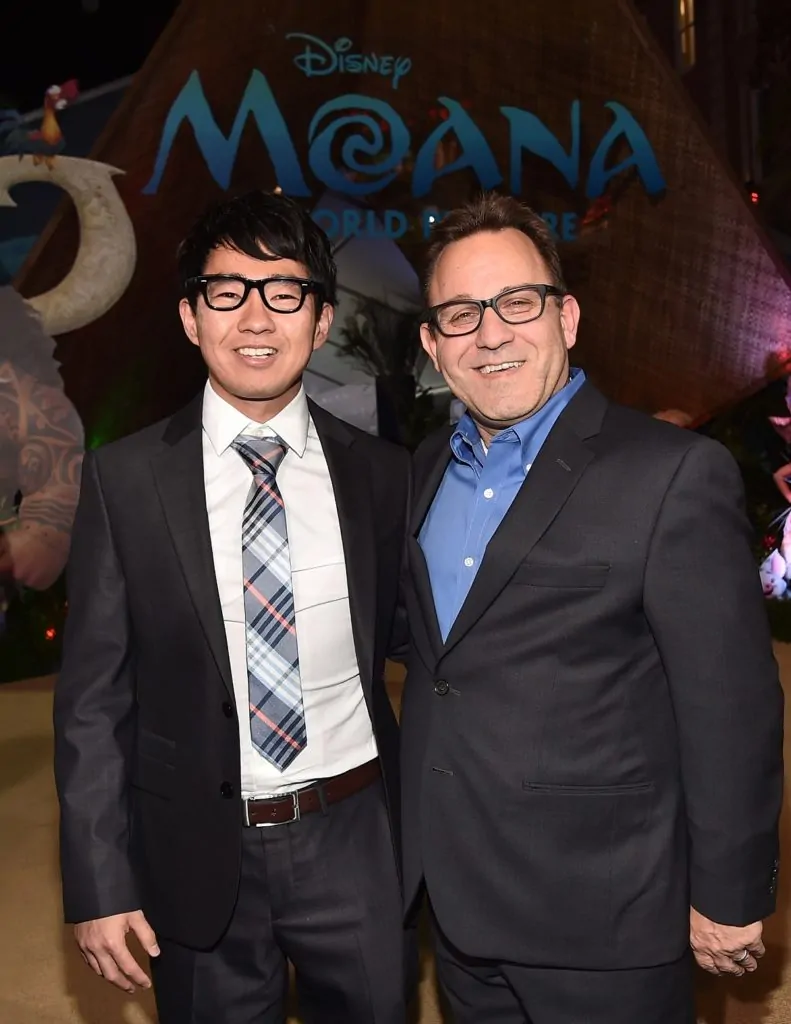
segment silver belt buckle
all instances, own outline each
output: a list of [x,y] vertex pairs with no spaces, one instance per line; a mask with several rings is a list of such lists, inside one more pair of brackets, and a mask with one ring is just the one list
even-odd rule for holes
[[289,823],[301,820],[301,815],[299,805],[299,790],[291,792],[290,796],[291,796],[293,808],[293,816],[284,823]]
[[291,817],[281,822],[261,822],[254,825],[250,823],[249,808],[250,804],[256,802],[268,802],[271,798],[265,798],[261,801],[248,799],[243,802],[243,822],[246,827],[255,827],[260,828],[289,823],[301,820],[301,815],[299,805],[299,795],[300,791],[297,790],[285,795],[291,798],[293,809],[293,813]]

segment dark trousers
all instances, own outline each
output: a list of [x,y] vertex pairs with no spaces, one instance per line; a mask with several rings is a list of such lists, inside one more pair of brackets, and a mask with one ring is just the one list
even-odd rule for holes
[[670,964],[642,969],[596,971],[533,967],[473,959],[454,948],[433,920],[433,926],[438,980],[451,1010],[453,1024],[613,1024],[695,1024],[692,955]]
[[220,943],[210,951],[195,951],[160,938],[161,955],[151,961],[160,1024],[281,1024],[285,1021],[289,960],[294,967],[300,1016],[311,1024],[403,1024],[405,1017],[404,968],[404,937],[400,891],[381,782],[377,782],[356,794],[292,823],[260,828],[244,828],[240,888],[232,920]]

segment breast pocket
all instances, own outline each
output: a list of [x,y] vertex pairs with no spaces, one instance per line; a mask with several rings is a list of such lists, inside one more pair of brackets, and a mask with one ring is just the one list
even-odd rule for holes
[[611,566],[604,564],[569,566],[535,563],[523,563],[517,569],[512,578],[512,583],[537,587],[569,589],[601,589],[607,581]]

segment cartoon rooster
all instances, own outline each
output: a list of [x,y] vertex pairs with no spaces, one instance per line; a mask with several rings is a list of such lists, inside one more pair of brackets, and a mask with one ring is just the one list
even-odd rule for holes
[[53,85],[47,90],[44,100],[44,112],[40,128],[36,130],[29,130],[23,126],[21,114],[15,110],[0,110],[0,156],[9,155],[25,156],[32,155],[35,165],[44,162],[51,168],[54,158],[64,149],[65,141],[56,117],[56,111],[60,111],[77,98],[79,93],[77,80],[70,80],[62,85]]

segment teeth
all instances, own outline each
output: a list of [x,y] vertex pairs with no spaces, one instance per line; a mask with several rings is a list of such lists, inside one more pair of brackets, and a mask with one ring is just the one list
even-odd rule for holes
[[513,361],[500,364],[481,367],[479,371],[487,375],[489,374],[512,368],[516,368],[523,365],[523,361]]
[[264,358],[263,357],[275,354],[276,350],[272,348],[262,348],[247,347],[236,350],[243,356]]

